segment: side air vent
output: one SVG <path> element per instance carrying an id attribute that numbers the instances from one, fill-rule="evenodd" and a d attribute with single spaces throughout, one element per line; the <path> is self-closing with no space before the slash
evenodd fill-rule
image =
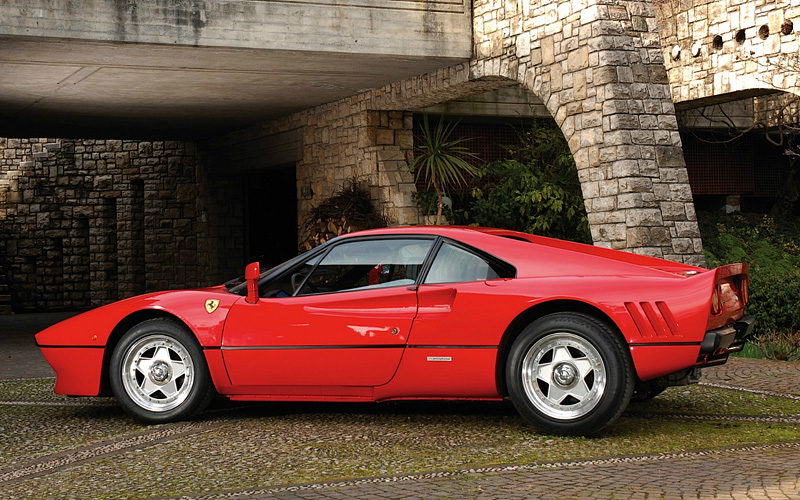
<path id="1" fill-rule="evenodd" d="M 654 303 L 650 302 L 626 302 L 625 306 L 642 337 L 672 337 L 680 335 L 680 331 L 677 323 L 673 315 L 665 302 L 658 301 Z"/>

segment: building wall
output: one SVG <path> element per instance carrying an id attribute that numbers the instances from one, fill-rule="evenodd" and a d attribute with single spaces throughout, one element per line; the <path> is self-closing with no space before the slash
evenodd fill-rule
<path id="1" fill-rule="evenodd" d="M 576 161 L 593 237 L 595 244 L 695 264 L 703 264 L 702 247 L 678 131 L 675 109 L 670 95 L 653 3 L 648 1 L 618 1 L 592 0 L 558 1 L 542 4 L 513 0 L 502 2 L 475 0 L 473 14 L 477 58 L 470 67 L 474 78 L 502 76 L 519 81 L 536 94 L 547 107 L 567 138 Z"/>
<path id="2" fill-rule="evenodd" d="M 429 107 L 446 101 L 520 84 L 542 101 L 564 133 L 576 160 L 594 242 L 598 245 L 695 264 L 703 265 L 702 246 L 665 66 L 654 5 L 648 1 L 563 0 L 538 6 L 523 0 L 499 2 L 476 0 L 473 5 L 475 60 L 385 86 L 244 131 L 254 139 L 294 128 L 303 128 L 303 155 L 298 167 L 298 189 L 310 184 L 318 201 L 333 192 L 342 180 L 353 177 L 364 178 L 375 191 L 375 200 L 399 225 L 419 220 L 410 201 L 413 186 L 403 164 L 412 146 L 407 142 L 409 126 L 390 113 Z M 302 200 L 299 205 L 300 221 L 314 200 Z M 374 112 L 390 112 L 385 120 Z M 236 133 L 235 140 L 242 141 L 242 133 Z"/>
<path id="3" fill-rule="evenodd" d="M 0 139 L 0 267 L 7 276 L 14 310 L 69 309 L 90 307 L 148 291 L 210 285 L 241 272 L 241 208 L 231 204 L 241 188 L 235 179 L 211 179 L 195 144 L 164 141 Z"/>
<path id="4" fill-rule="evenodd" d="M 677 103 L 719 97 L 730 93 L 760 90 L 779 90 L 799 94 L 800 72 L 798 61 L 798 50 L 800 43 L 800 0 L 694 0 L 686 2 L 670 1 L 656 3 L 658 24 L 673 97 Z"/>
<path id="5" fill-rule="evenodd" d="M 690 69 L 664 57 L 673 41 L 684 45 L 710 23 L 716 8 L 713 4 L 658 3 L 658 10 L 650 1 L 560 0 L 539 5 L 523 0 L 473 2 L 474 59 L 238 131 L 199 149 L 191 143 L 127 141 L 51 141 L 36 139 L 8 139 L 0 144 L 4 150 L 0 171 L 0 263 L 10 278 L 16 302 L 22 308 L 68 308 L 95 305 L 142 291 L 209 284 L 239 273 L 242 251 L 242 206 L 234 201 L 242 193 L 238 173 L 277 164 L 276 149 L 252 147 L 270 138 L 291 137 L 299 149 L 294 155 L 277 154 L 297 167 L 298 220 L 302 222 L 311 208 L 353 180 L 369 188 L 376 206 L 395 224 L 422 224 L 413 202 L 414 181 L 406 165 L 412 150 L 412 112 L 459 98 L 520 85 L 535 95 L 561 128 L 575 156 L 595 244 L 702 265 L 702 245 L 693 206 L 671 92 L 680 95 L 717 79 L 707 62 L 692 61 Z M 756 22 L 769 7 L 756 2 L 752 17 L 747 3 L 741 2 L 725 11 Z M 681 12 L 667 10 L 684 8 L 691 37 L 683 37 Z M 757 69 L 759 64 L 732 56 L 730 64 Z M 792 48 L 792 41 L 780 39 L 782 53 Z M 666 23 L 672 16 L 679 20 L 674 30 Z M 233 161 L 247 153 L 246 165 Z"/>
<path id="6" fill-rule="evenodd" d="M 297 171 L 298 219 L 302 225 L 311 209 L 353 180 L 369 188 L 376 208 L 395 225 L 412 225 L 426 223 L 426 219 L 420 216 L 412 197 L 416 189 L 413 176 L 407 167 L 413 148 L 413 124 L 412 111 L 455 99 L 520 84 L 507 78 L 489 77 L 479 79 L 471 78 L 469 64 L 465 63 L 360 93 L 353 96 L 238 131 L 214 143 L 215 162 L 226 171 L 236 171 L 240 150 L 250 151 L 247 168 L 271 165 L 275 151 L 262 148 L 261 154 L 252 146 L 269 137 L 278 137 L 292 130 L 302 130 L 302 151 L 297 154 Z M 309 189 L 313 194 L 311 198 L 302 196 Z"/>

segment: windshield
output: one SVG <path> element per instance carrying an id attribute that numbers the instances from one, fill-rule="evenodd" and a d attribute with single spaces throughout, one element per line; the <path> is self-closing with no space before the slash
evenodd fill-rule
<path id="1" fill-rule="evenodd" d="M 326 246 L 328 244 L 324 244 L 303 253 L 291 259 L 262 272 L 260 275 L 259 282 L 271 275 L 275 274 L 284 268 L 292 266 L 297 263 L 306 259 Z M 224 283 L 228 292 L 239 295 L 244 296 L 247 294 L 247 285 L 244 278 L 244 274 Z"/>

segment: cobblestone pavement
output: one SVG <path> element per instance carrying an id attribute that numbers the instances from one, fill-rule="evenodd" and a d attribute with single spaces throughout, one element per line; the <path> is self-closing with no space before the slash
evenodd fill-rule
<path id="1" fill-rule="evenodd" d="M 703 370 L 702 382 L 706 384 L 724 387 L 732 387 L 754 391 L 772 392 L 785 395 L 792 395 L 800 397 L 800 362 L 787 362 L 742 358 L 732 358 L 729 362 L 724 365 Z"/>
<path id="2" fill-rule="evenodd" d="M 299 486 L 254 491 L 205 498 L 254 499 L 282 498 L 323 499 L 475 498 L 488 499 L 585 499 L 795 499 L 799 498 L 800 443 L 764 447 L 591 460 L 562 464 L 542 464 L 462 471 L 450 474 L 446 473 Z"/>
<path id="3" fill-rule="evenodd" d="M 622 457 L 604 457 L 565 463 L 543 463 L 521 464 L 456 471 L 444 471 L 391 477 L 380 477 L 330 483 L 322 483 L 233 491 L 205 496 L 184 497 L 198 500 L 251 498 L 322 499 L 356 498 L 364 499 L 429 498 L 502 498 L 581 499 L 586 498 L 623 499 L 800 499 L 800 441 L 761 446 L 746 446 L 716 449 L 711 442 L 708 450 Z M 734 358 L 724 365 L 704 370 L 701 384 L 800 399 L 800 363 L 794 363 Z M 51 376 L 51 372 L 35 349 L 30 337 L 39 323 L 23 318 L 11 321 L 0 317 L 0 343 L 4 367 L 15 366 L 11 376 L 0 369 L 0 379 L 11 378 Z M 39 322 L 52 323 L 58 317 L 40 317 Z"/>
<path id="4" fill-rule="evenodd" d="M 195 500 L 230 499 L 302 499 L 309 500 L 356 498 L 360 499 L 441 498 L 518 499 L 536 498 L 541 499 L 728 499 L 733 500 L 800 499 L 800 442 L 753 447 L 737 447 L 689 452 L 593 459 L 566 463 L 541 463 L 393 477 L 365 479 L 344 482 L 298 485 L 191 498 Z M 738 358 L 732 358 L 726 365 L 705 369 L 702 384 L 790 397 L 800 399 L 800 364 Z"/>

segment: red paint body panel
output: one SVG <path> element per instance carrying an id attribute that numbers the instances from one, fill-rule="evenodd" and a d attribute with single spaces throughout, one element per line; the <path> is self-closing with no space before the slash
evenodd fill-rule
<path id="1" fill-rule="evenodd" d="M 515 317 L 531 305 L 531 297 L 519 295 L 511 280 L 492 280 L 461 283 L 420 285 L 418 293 L 419 297 L 419 309 L 409 341 L 409 345 L 422 346 L 498 346 L 505 330 Z"/>
<path id="2" fill-rule="evenodd" d="M 115 327 L 131 314 L 144 311 L 158 312 L 173 316 L 185 324 L 192 330 L 201 346 L 220 346 L 223 326 L 228 311 L 232 305 L 244 298 L 226 292 L 224 287 L 215 287 L 210 289 L 158 292 L 126 299 L 103 306 L 70 318 L 40 332 L 36 336 L 37 344 L 41 346 L 105 346 Z M 209 314 L 204 307 L 207 299 L 219 299 L 220 303 L 216 310 Z"/>
<path id="3" fill-rule="evenodd" d="M 302 297 L 266 298 L 255 304 L 240 303 L 234 306 L 229 314 L 223 340 L 223 355 L 232 382 L 237 385 L 318 385 L 321 379 L 332 385 L 371 386 L 386 384 L 394 374 L 400 361 L 416 311 L 416 293 L 403 287 L 368 290 L 326 295 L 315 295 Z"/>
<path id="4" fill-rule="evenodd" d="M 662 345 L 660 346 L 631 346 L 631 355 L 638 375 L 641 380 L 648 380 L 667 375 L 694 365 L 698 356 L 699 346 L 673 345 Z"/>
<path id="5" fill-rule="evenodd" d="M 230 389 L 232 385 L 226 369 L 221 350 L 217 349 L 206 349 L 204 352 L 205 357 L 214 386 L 216 387 L 218 392 L 223 393 L 225 390 Z"/>
<path id="6" fill-rule="evenodd" d="M 406 343 L 417 308 L 416 292 L 403 287 L 356 291 L 342 293 L 280 298 L 264 298 L 255 304 L 239 303 L 232 308 L 228 316 L 222 345 L 226 348 L 249 346 L 363 346 L 402 345 Z"/>
<path id="7" fill-rule="evenodd" d="M 494 369 L 497 358 L 497 350 L 488 348 L 408 348 L 405 353 L 400 368 L 395 376 L 389 384 L 375 389 L 375 400 L 431 398 L 436 399 L 469 398 L 484 399 L 500 399 L 495 378 Z"/>
<path id="8" fill-rule="evenodd" d="M 313 401 L 336 402 L 370 402 L 375 400 L 372 387 L 326 386 L 294 386 L 245 386 L 237 387 L 234 393 L 224 394 L 232 400 L 247 401 Z"/>
<path id="9" fill-rule="evenodd" d="M 404 235 L 425 235 L 451 239 L 513 266 L 515 277 L 458 283 L 428 284 L 388 287 L 378 286 L 304 296 L 264 297 L 250 305 L 242 294 L 229 293 L 224 287 L 155 293 L 119 301 L 64 321 L 37 334 L 37 343 L 58 374 L 57 391 L 64 394 L 96 395 L 103 382 L 102 364 L 121 331 L 132 326 L 131 320 L 166 314 L 187 325 L 203 348 L 214 385 L 220 393 L 235 399 L 352 401 L 431 398 L 444 399 L 496 399 L 502 396 L 498 391 L 500 348 L 510 345 L 513 334 L 526 325 L 519 318 L 533 318 L 553 310 L 577 310 L 588 312 L 616 329 L 629 347 L 637 376 L 643 381 L 690 368 L 699 363 L 699 351 L 706 332 L 732 323 L 743 316 L 747 266 L 735 265 L 709 270 L 633 254 L 501 230 L 478 228 L 436 227 L 379 229 L 343 236 L 320 250 L 357 238 L 389 238 Z M 711 294 L 718 286 L 724 304 L 720 314 L 711 315 Z M 210 314 L 204 304 L 211 298 L 220 302 Z M 381 277 L 376 273 L 368 280 L 371 286 Z M 251 271 L 251 289 L 256 285 Z"/>
<path id="10" fill-rule="evenodd" d="M 403 347 L 373 349 L 368 348 L 292 349 L 232 350 L 224 351 L 224 359 L 233 385 L 256 386 L 316 386 L 324 384 L 335 386 L 372 386 L 385 384 L 393 377 L 403 353 Z"/>
<path id="11" fill-rule="evenodd" d="M 57 394 L 77 396 L 96 396 L 100 394 L 101 386 L 101 379 L 104 349 L 98 348 L 62 347 L 46 348 L 42 347 L 41 351 L 47 361 L 58 375 L 54 392 Z"/>

